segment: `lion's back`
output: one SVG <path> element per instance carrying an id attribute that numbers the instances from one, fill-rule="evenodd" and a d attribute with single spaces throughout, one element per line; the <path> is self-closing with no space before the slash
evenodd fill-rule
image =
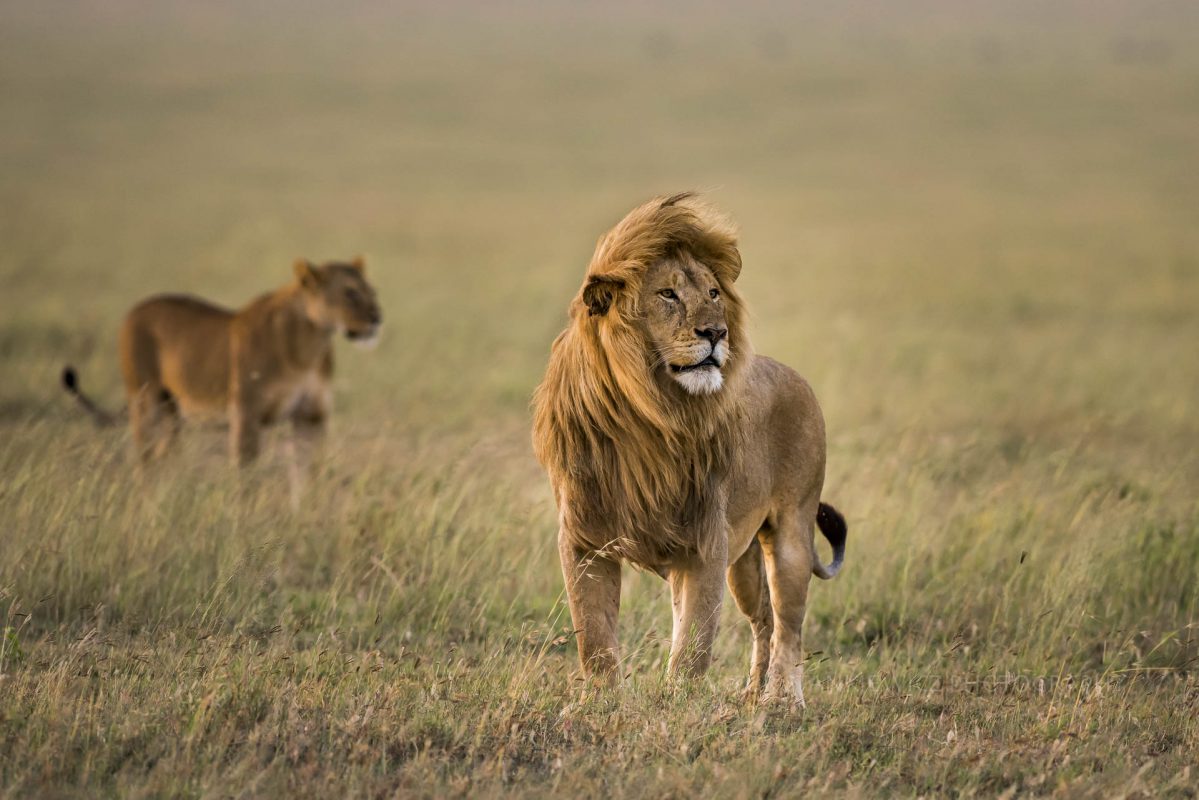
<path id="1" fill-rule="evenodd" d="M 151 337 L 161 345 L 178 342 L 207 342 L 211 347 L 213 335 L 226 336 L 233 313 L 229 310 L 195 296 L 183 294 L 160 294 L 148 298 L 138 303 L 127 313 L 122 326 L 122 340 L 132 345 L 137 341 L 137 337 Z"/>
<path id="2" fill-rule="evenodd" d="M 743 402 L 746 450 L 757 454 L 768 461 L 768 470 L 775 480 L 789 480 L 806 481 L 813 470 L 823 474 L 826 448 L 824 418 L 813 389 L 806 379 L 792 368 L 766 356 L 756 355 L 744 378 L 746 395 Z"/>
<path id="3" fill-rule="evenodd" d="M 227 395 L 229 364 L 229 338 L 233 312 L 195 296 L 180 294 L 162 294 L 145 299 L 131 309 L 123 322 L 120 339 L 120 354 L 127 391 L 138 391 L 142 386 L 160 384 L 171 393 L 184 408 L 194 411 L 222 411 Z"/>

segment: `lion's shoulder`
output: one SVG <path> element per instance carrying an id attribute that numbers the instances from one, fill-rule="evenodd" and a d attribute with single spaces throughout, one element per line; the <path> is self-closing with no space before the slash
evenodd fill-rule
<path id="1" fill-rule="evenodd" d="M 739 417 L 744 427 L 743 434 L 752 439 L 756 436 L 765 436 L 767 442 L 778 440 L 794 441 L 823 439 L 823 414 L 813 389 L 807 380 L 793 368 L 766 356 L 755 355 L 754 362 L 746 371 L 741 402 L 742 413 Z M 773 446 L 762 444 L 769 450 Z"/>
<path id="2" fill-rule="evenodd" d="M 744 388 L 748 391 L 760 394 L 767 394 L 796 399 L 810 398 L 814 399 L 815 395 L 813 389 L 805 378 L 793 368 L 768 356 L 754 354 L 752 361 L 745 373 Z"/>

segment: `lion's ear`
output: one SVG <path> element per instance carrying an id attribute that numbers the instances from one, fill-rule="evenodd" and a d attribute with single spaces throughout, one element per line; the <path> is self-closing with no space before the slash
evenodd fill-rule
<path id="1" fill-rule="evenodd" d="M 742 272 L 742 262 L 740 253 L 735 247 L 715 251 L 707 255 L 703 261 L 716 274 L 731 285 L 736 282 Z"/>
<path id="2" fill-rule="evenodd" d="M 735 256 L 730 259 L 729 268 L 729 276 L 730 282 L 734 282 L 738 279 L 742 269 L 742 262 L 739 252 L 735 252 Z"/>
<path id="3" fill-rule="evenodd" d="M 603 276 L 596 276 L 589 279 L 583 289 L 583 299 L 588 308 L 590 316 L 601 316 L 607 313 L 617 292 L 624 287 L 624 282 Z"/>
<path id="4" fill-rule="evenodd" d="M 293 266 L 296 278 L 302 287 L 309 289 L 315 289 L 323 282 L 320 274 L 316 267 L 308 260 L 302 258 L 296 260 Z"/>
<path id="5" fill-rule="evenodd" d="M 360 272 L 364 272 L 366 261 L 364 255 L 356 255 L 350 262 L 351 266 Z"/>

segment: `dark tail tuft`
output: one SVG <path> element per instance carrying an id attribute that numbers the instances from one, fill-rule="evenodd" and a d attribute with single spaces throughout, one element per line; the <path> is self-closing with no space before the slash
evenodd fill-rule
<path id="1" fill-rule="evenodd" d="M 847 524 L 842 514 L 829 504 L 822 502 L 818 506 L 817 521 L 818 527 L 833 549 L 833 561 L 827 567 L 819 563 L 818 559 L 814 562 L 813 573 L 823 579 L 830 579 L 838 573 L 844 561 L 848 529 Z"/>
<path id="2" fill-rule="evenodd" d="M 72 366 L 66 365 L 61 374 L 61 382 L 65 390 L 75 398 L 83 409 L 89 414 L 97 426 L 104 427 L 116 424 L 120 415 L 109 412 L 96 405 L 83 391 L 80 385 L 77 372 Z"/>

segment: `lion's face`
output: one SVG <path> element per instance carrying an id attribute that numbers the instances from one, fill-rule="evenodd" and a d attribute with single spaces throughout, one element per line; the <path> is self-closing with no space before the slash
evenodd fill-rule
<path id="1" fill-rule="evenodd" d="M 350 340 L 369 347 L 376 341 L 382 318 L 375 291 L 365 278 L 363 258 L 357 258 L 349 262 L 330 262 L 317 266 L 302 260 L 296 263 L 296 271 L 305 295 L 309 316 L 323 326 L 342 332 Z"/>
<path id="2" fill-rule="evenodd" d="M 680 384 L 688 392 L 695 395 L 714 394 L 724 386 L 724 370 L 730 355 L 729 332 L 720 284 L 711 270 L 687 253 L 681 253 L 673 257 L 659 261 L 649 268 L 642 283 L 638 300 L 638 320 L 650 348 L 655 370 Z"/>

